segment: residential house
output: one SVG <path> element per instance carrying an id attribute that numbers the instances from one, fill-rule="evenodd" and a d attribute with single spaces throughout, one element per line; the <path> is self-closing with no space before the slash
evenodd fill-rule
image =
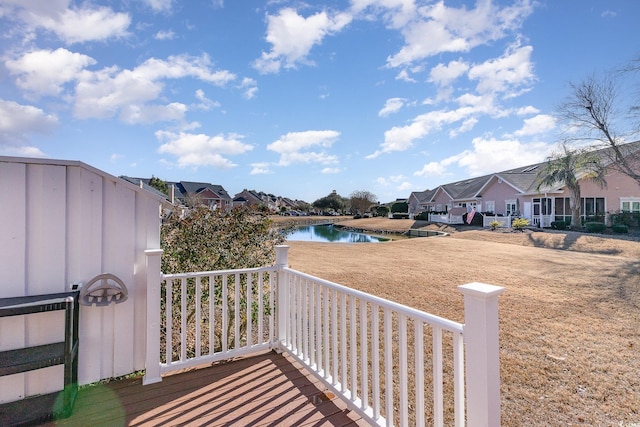
<path id="1" fill-rule="evenodd" d="M 156 194 L 160 194 L 173 204 L 177 204 L 188 205 L 194 202 L 206 205 L 213 209 L 218 209 L 227 210 L 231 209 L 233 204 L 231 198 L 227 192 L 222 186 L 208 183 L 183 181 L 175 182 L 166 181 L 169 188 L 169 194 L 164 194 L 149 185 L 149 178 L 137 178 L 124 176 L 120 176 L 120 178 L 146 189 Z"/>
<path id="2" fill-rule="evenodd" d="M 549 227 L 553 221 L 570 221 L 571 213 L 569 206 L 570 193 L 564 183 L 558 183 L 554 186 L 539 188 L 539 175 L 547 162 L 543 162 L 442 185 L 432 190 L 411 193 L 409 200 L 409 212 L 413 215 L 423 212 L 445 213 L 438 217 L 445 222 L 454 223 L 452 209 L 463 208 L 468 212 L 475 208 L 477 212 L 501 216 L 518 216 L 528 219 L 533 226 Z M 635 180 L 620 172 L 611 156 L 611 149 L 603 149 L 596 152 L 606 169 L 607 186 L 603 189 L 588 180 L 581 181 L 581 214 L 584 221 L 591 219 L 607 221 L 609 214 L 622 211 L 633 212 L 640 212 L 640 186 Z M 628 156 L 638 156 L 640 152 L 640 141 L 622 146 Z"/>

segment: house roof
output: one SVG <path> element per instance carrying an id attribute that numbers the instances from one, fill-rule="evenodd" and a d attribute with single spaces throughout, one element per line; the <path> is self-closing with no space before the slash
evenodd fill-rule
<path id="1" fill-rule="evenodd" d="M 547 161 L 502 171 L 488 175 L 471 178 L 441 185 L 434 190 L 427 190 L 423 192 L 413 192 L 412 195 L 421 203 L 427 203 L 433 200 L 439 190 L 443 191 L 454 201 L 462 201 L 473 200 L 481 197 L 481 192 L 493 178 L 500 179 L 513 187 L 520 194 L 538 194 L 539 173 L 544 167 Z M 616 163 L 614 150 L 608 147 L 593 152 L 602 160 L 604 166 L 609 166 Z M 633 156 L 640 161 L 640 141 L 620 145 L 620 151 L 626 156 Z M 565 185 L 560 183 L 556 186 L 541 190 L 549 192 L 557 191 Z"/>

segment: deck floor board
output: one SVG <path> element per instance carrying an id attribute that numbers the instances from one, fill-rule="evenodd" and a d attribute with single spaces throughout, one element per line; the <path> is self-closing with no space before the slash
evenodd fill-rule
<path id="1" fill-rule="evenodd" d="M 162 382 L 143 386 L 141 378 L 127 379 L 81 389 L 71 417 L 43 425 L 47 427 L 60 426 L 195 426 L 364 426 L 368 425 L 358 414 L 348 409 L 342 400 L 328 393 L 319 381 L 291 358 L 271 352 L 165 376 Z"/>

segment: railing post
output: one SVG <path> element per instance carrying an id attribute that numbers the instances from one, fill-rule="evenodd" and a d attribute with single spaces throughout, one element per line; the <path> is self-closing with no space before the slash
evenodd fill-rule
<path id="1" fill-rule="evenodd" d="M 143 380 L 143 385 L 151 384 L 162 381 L 160 373 L 160 318 L 161 295 L 160 288 L 162 279 L 161 266 L 161 261 L 162 249 L 145 250 L 146 260 L 146 303 L 147 307 L 146 320 L 146 344 L 145 367 L 145 374 Z"/>
<path id="2" fill-rule="evenodd" d="M 272 344 L 274 348 L 277 352 L 282 352 L 282 348 L 286 343 L 287 332 L 289 317 L 289 288 L 286 273 L 281 270 L 288 265 L 288 255 L 289 245 L 278 245 L 275 247 L 276 253 L 276 260 L 275 265 L 278 269 L 278 278 L 276 288 L 277 301 L 275 309 L 277 314 L 276 337 L 276 342 Z"/>
<path id="3" fill-rule="evenodd" d="M 465 321 L 464 330 L 466 378 L 467 392 L 467 423 L 469 427 L 487 427 L 500 426 L 501 406 L 500 385 L 499 338 L 498 303 L 498 296 L 503 293 L 505 288 L 481 283 L 471 283 L 457 287 L 464 296 Z"/>

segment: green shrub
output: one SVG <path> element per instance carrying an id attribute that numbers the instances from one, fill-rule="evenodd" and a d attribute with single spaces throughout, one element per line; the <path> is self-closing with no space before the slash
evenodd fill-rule
<path id="1" fill-rule="evenodd" d="M 393 213 L 392 218 L 393 219 L 409 219 L 409 214 L 407 213 Z"/>
<path id="2" fill-rule="evenodd" d="M 489 223 L 490 226 L 492 231 L 494 231 L 498 228 L 500 228 L 501 224 L 499 221 L 495 220 Z"/>
<path id="3" fill-rule="evenodd" d="M 416 220 L 420 220 L 427 221 L 429 218 L 429 213 L 427 212 L 420 212 L 415 218 Z"/>
<path id="4" fill-rule="evenodd" d="M 361 219 L 362 217 L 361 215 L 357 214 L 353 216 L 353 219 Z"/>
<path id="5" fill-rule="evenodd" d="M 586 229 L 587 232 L 592 233 L 603 233 L 606 229 L 606 225 L 602 222 L 597 222 L 593 221 L 591 222 L 586 222 L 584 225 Z"/>
<path id="6" fill-rule="evenodd" d="M 554 221 L 550 223 L 552 229 L 559 230 L 566 230 L 567 226 L 567 223 L 564 221 Z"/>
<path id="7" fill-rule="evenodd" d="M 512 220 L 512 228 L 518 231 L 522 231 L 525 227 L 529 225 L 529 220 L 525 218 L 516 218 Z"/>
<path id="8" fill-rule="evenodd" d="M 628 226 L 623 224 L 616 224 L 612 226 L 612 231 L 615 233 L 625 234 L 628 233 Z"/>
<path id="9" fill-rule="evenodd" d="M 392 204 L 391 208 L 391 212 L 394 213 L 408 213 L 408 206 L 407 202 L 396 202 Z"/>
<path id="10" fill-rule="evenodd" d="M 385 217 L 387 216 L 389 212 L 389 208 L 386 206 L 379 206 L 376 208 L 376 212 L 377 216 Z"/>

